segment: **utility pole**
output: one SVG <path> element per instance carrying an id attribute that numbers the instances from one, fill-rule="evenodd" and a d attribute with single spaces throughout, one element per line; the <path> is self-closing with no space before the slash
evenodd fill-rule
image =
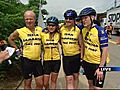
<path id="1" fill-rule="evenodd" d="M 118 6 L 117 5 L 117 0 L 115 0 L 114 3 L 114 7 Z"/>
<path id="2" fill-rule="evenodd" d="M 38 26 L 42 26 L 40 27 L 45 28 L 45 25 L 43 21 L 43 18 L 41 10 L 42 5 L 41 2 L 43 1 L 40 0 L 39 6 L 39 10 L 38 21 Z"/>

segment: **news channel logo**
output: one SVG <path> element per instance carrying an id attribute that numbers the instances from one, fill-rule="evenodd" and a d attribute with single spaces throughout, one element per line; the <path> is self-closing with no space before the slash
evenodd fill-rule
<path id="1" fill-rule="evenodd" d="M 113 71 L 120 72 L 120 66 L 116 66 L 118 67 L 99 67 L 99 70 L 102 71 L 110 72 Z"/>

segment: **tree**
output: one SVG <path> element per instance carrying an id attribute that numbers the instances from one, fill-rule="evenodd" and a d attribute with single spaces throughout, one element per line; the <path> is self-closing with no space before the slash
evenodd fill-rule
<path id="1" fill-rule="evenodd" d="M 6 36 L 6 37 L 10 35 L 9 34 L 15 30 L 16 28 L 21 27 L 22 24 L 22 27 L 24 23 L 20 21 L 22 21 L 22 15 L 21 15 L 24 9 L 27 8 L 26 6 L 20 3 L 18 3 L 18 0 L 0 0 L 0 9 L 1 7 L 0 12 L 0 34 Z M 19 24 L 18 22 L 19 20 Z"/>
<path id="2" fill-rule="evenodd" d="M 23 14 L 24 12 L 25 11 L 29 9 L 30 9 L 34 10 L 37 15 L 38 15 L 39 11 L 39 5 L 40 1 L 38 0 L 30 0 L 30 3 L 27 5 L 22 4 L 19 0 L 0 0 L 0 39 L 4 39 L 7 40 L 8 36 L 15 30 L 18 28 L 20 28 L 24 26 Z M 5 70 L 7 67 L 4 63 L 2 64 L 0 64 L 0 69 Z M 42 6 L 43 5 L 47 4 L 47 2 L 43 0 L 40 2 L 42 2 Z M 0 71 L 0 80 L 3 74 L 1 70 Z M 13 58 L 10 59 L 14 62 L 16 61 L 13 59 L 15 59 L 13 55 Z M 45 14 L 47 11 L 43 10 Z M 16 42 L 19 44 L 19 43 L 17 40 Z M 4 66 L 6 67 L 3 67 Z"/>
<path id="3" fill-rule="evenodd" d="M 46 9 L 42 9 L 41 11 L 43 15 L 48 15 L 49 14 Z"/>
<path id="4" fill-rule="evenodd" d="M 29 4 L 27 5 L 22 4 L 20 1 L 21 0 L 0 0 L 0 35 L 3 35 L 7 38 L 9 35 L 11 33 L 16 29 L 24 26 L 23 15 L 24 11 L 29 10 L 27 9 L 31 9 L 34 10 L 38 18 L 39 8 L 39 6 L 40 0 L 29 0 Z M 41 4 L 44 5 L 48 4 L 47 3 L 45 0 L 41 0 Z M 42 10 L 43 14 L 48 14 L 48 12 L 44 9 Z"/>
<path id="5" fill-rule="evenodd" d="M 39 8 L 40 3 L 42 5 L 40 6 L 45 5 L 47 4 L 46 0 L 29 0 L 29 4 L 28 7 L 33 10 L 34 10 L 38 18 Z M 48 15 L 49 14 L 46 9 L 42 9 L 41 11 L 43 15 Z"/>

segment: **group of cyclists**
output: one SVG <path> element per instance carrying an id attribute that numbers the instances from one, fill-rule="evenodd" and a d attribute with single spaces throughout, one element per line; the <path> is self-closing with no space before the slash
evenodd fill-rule
<path id="1" fill-rule="evenodd" d="M 52 16 L 47 19 L 47 23 L 46 28 L 42 29 L 41 27 L 35 26 L 36 15 L 35 14 L 32 10 L 28 10 L 24 12 L 24 19 L 26 26 L 22 28 L 18 29 L 15 30 L 8 38 L 10 45 L 16 49 L 18 49 L 14 41 L 18 38 L 22 41 L 22 54 L 21 61 L 22 65 L 21 67 L 24 78 L 24 89 L 32 89 L 31 85 L 32 79 L 33 74 L 34 76 L 36 85 L 36 89 L 43 89 L 43 87 L 46 89 L 56 89 L 57 87 L 57 80 L 59 72 L 61 65 L 61 59 L 60 48 L 62 51 L 62 55 L 63 69 L 65 74 L 66 84 L 66 89 L 77 89 L 79 81 L 79 72 L 81 64 L 84 69 L 84 73 L 88 81 L 89 87 L 89 89 L 99 89 L 103 87 L 105 76 L 105 72 L 100 71 L 98 67 L 103 67 L 109 62 L 108 51 L 108 37 L 106 32 L 105 29 L 99 26 L 94 23 L 96 19 L 96 12 L 93 8 L 89 7 L 82 9 L 79 15 L 77 15 L 76 11 L 71 9 L 68 10 L 64 12 L 64 24 L 60 26 L 59 25 L 59 21 L 57 17 Z M 76 18 L 80 19 L 81 23 L 76 24 Z M 43 56 L 41 55 L 43 52 Z M 42 59 L 43 57 L 43 61 L 42 63 Z M 61 46 L 62 48 L 59 47 Z"/>

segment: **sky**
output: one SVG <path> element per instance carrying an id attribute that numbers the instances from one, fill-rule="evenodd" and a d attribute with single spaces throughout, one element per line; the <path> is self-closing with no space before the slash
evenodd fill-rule
<path id="1" fill-rule="evenodd" d="M 63 19 L 63 15 L 66 10 L 70 9 L 74 9 L 77 13 L 78 15 L 82 9 L 86 7 L 93 7 L 97 12 L 98 13 L 102 13 L 106 11 L 108 9 L 114 6 L 114 1 L 116 0 L 45 0 L 47 1 L 47 5 L 45 5 L 41 8 L 45 8 L 49 13 L 50 14 L 46 17 L 53 16 L 55 16 L 59 19 Z M 28 0 L 19 0 L 22 2 L 26 4 L 27 2 L 28 4 Z M 120 5 L 120 0 L 117 0 L 117 5 Z"/>

